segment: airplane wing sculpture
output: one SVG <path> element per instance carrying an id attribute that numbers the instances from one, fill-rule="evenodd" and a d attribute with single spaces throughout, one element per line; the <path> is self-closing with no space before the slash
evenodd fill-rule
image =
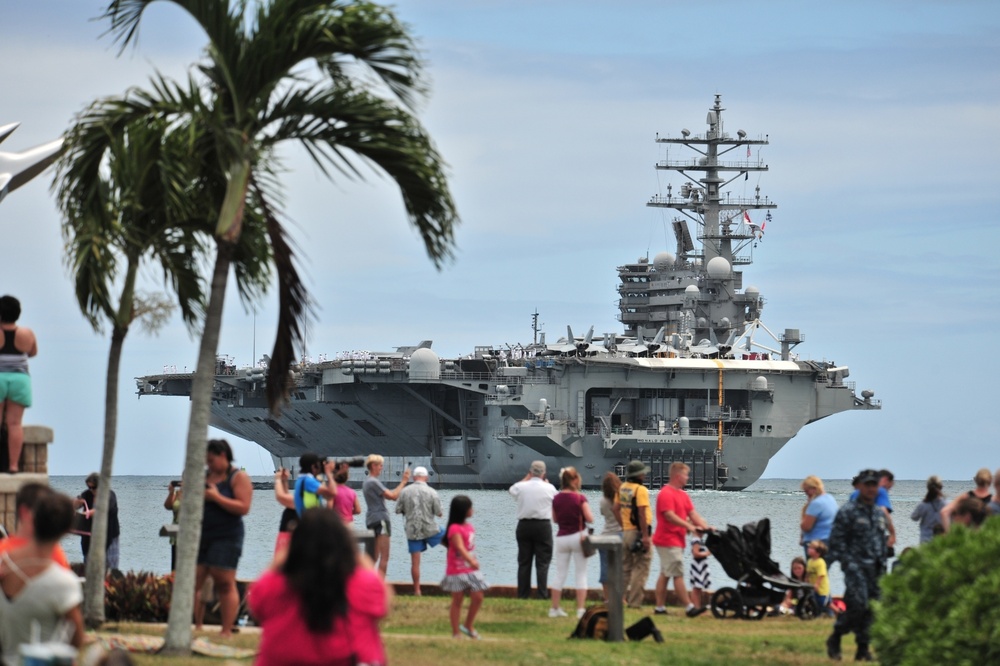
<path id="1" fill-rule="evenodd" d="M 0 202 L 8 194 L 25 184 L 43 171 L 57 159 L 63 147 L 64 139 L 60 138 L 53 141 L 16 153 L 0 151 Z M 19 122 L 0 126 L 0 143 L 19 127 Z"/>

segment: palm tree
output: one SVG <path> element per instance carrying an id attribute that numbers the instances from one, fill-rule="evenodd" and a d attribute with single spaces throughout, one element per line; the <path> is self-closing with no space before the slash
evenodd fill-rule
<path id="1" fill-rule="evenodd" d="M 79 307 L 96 331 L 107 321 L 112 328 L 106 379 L 105 425 L 102 460 L 90 550 L 87 558 L 84 613 L 87 626 L 96 627 L 104 622 L 104 589 L 109 500 L 116 436 L 119 367 L 123 343 L 133 321 L 154 332 L 169 315 L 174 306 L 162 296 L 137 294 L 136 281 L 141 263 L 148 258 L 159 262 L 165 280 L 177 295 L 184 321 L 194 326 L 203 310 L 203 289 L 196 261 L 204 254 L 204 239 L 200 240 L 185 208 L 190 197 L 190 176 L 185 173 L 184 146 L 178 144 L 179 134 L 167 134 L 162 123 L 138 123 L 123 129 L 103 124 L 103 118 L 94 107 L 82 114 L 67 135 L 66 149 L 59 163 L 55 182 L 67 249 L 67 263 L 74 276 Z M 124 275 L 119 275 L 119 267 L 124 264 Z"/>
<path id="2" fill-rule="evenodd" d="M 172 0 L 195 20 L 208 37 L 207 56 L 183 85 L 156 77 L 151 92 L 134 94 L 125 104 L 136 118 L 184 119 L 204 133 L 205 141 L 193 142 L 194 160 L 225 189 L 221 204 L 214 214 L 215 263 L 194 380 L 183 478 L 185 487 L 201 487 L 205 479 L 204 464 L 210 401 L 225 292 L 230 267 L 253 272 L 253 262 L 273 262 L 280 286 L 278 327 L 267 378 L 267 397 L 271 410 L 278 411 L 288 391 L 288 370 L 309 309 L 308 294 L 296 270 L 289 241 L 279 219 L 277 187 L 273 166 L 275 148 L 288 140 L 300 143 L 327 176 L 362 177 L 354 157 L 385 172 L 399 187 L 408 217 L 421 234 L 427 253 L 438 268 L 450 253 L 457 216 L 447 185 L 443 162 L 427 133 L 412 114 L 413 102 L 426 91 L 421 82 L 422 64 L 408 31 L 389 10 L 368 2 L 276 0 L 251 4 L 243 0 L 231 4 L 220 0 Z M 165 646 L 167 652 L 190 651 L 195 561 L 200 534 L 203 495 L 185 492 L 181 505 L 177 571 Z M 154 0 L 112 0 L 104 13 L 121 48 L 135 42 L 143 12 Z M 257 207 L 265 219 L 261 230 L 244 214 L 248 205 Z M 266 234 L 266 244 L 239 244 L 247 232 Z"/>

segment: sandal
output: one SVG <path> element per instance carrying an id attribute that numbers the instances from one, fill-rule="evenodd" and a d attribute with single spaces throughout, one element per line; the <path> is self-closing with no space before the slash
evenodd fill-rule
<path id="1" fill-rule="evenodd" d="M 471 630 L 464 625 L 460 625 L 460 631 L 467 636 L 473 639 L 478 640 L 480 639 L 480 635 L 475 629 L 471 629 Z"/>

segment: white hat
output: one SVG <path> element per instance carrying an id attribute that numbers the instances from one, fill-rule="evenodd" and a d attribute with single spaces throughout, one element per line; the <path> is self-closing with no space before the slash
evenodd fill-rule
<path id="1" fill-rule="evenodd" d="M 413 471 L 414 478 L 419 477 L 428 477 L 428 471 L 426 467 L 422 466 L 417 466 Z"/>

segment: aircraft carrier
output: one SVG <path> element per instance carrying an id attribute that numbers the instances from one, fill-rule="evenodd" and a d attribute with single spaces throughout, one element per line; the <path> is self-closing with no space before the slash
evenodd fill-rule
<path id="1" fill-rule="evenodd" d="M 277 418 L 265 406 L 265 366 L 239 368 L 220 356 L 212 402 L 212 426 L 263 446 L 278 464 L 295 470 L 298 456 L 307 451 L 337 458 L 378 452 L 387 458 L 382 478 L 390 484 L 408 464 L 427 466 L 436 487 L 503 488 L 523 477 L 532 459 L 544 459 L 553 478 L 561 466 L 576 466 L 586 487 L 596 487 L 608 469 L 622 474 L 629 460 L 640 459 L 652 466 L 646 482 L 656 488 L 666 481 L 669 464 L 677 459 L 690 464 L 692 488 L 743 490 L 761 477 L 770 459 L 804 426 L 841 411 L 881 409 L 871 390 L 857 393 L 845 365 L 801 359 L 795 350 L 805 337 L 795 328 L 774 335 L 760 320 L 764 301 L 757 287 L 744 285 L 743 268 L 750 264 L 776 204 L 755 188 L 752 196 L 732 197 L 722 189 L 769 170 L 759 155 L 769 138 L 725 131 L 720 95 L 707 112 L 705 132 L 655 136 L 665 156 L 654 168 L 669 175 L 671 183 L 645 205 L 668 210 L 677 247 L 618 267 L 619 310 L 624 333 L 573 335 L 548 344 L 536 325 L 531 344 L 479 347 L 462 358 L 439 358 L 428 341 L 386 353 L 365 352 L 293 367 L 294 383 L 289 403 Z M 137 378 L 138 395 L 190 396 L 192 373 L 165 373 Z M 351 470 L 359 481 L 365 470 Z"/>

